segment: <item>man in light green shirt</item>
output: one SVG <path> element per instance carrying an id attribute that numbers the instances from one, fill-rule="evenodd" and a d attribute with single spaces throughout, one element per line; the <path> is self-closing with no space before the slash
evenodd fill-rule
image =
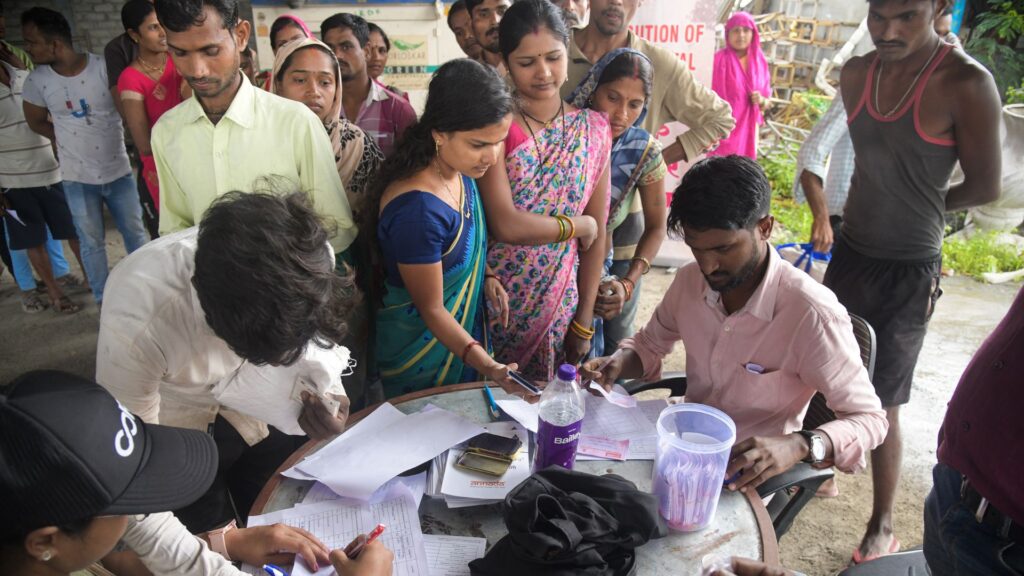
<path id="1" fill-rule="evenodd" d="M 176 2 L 156 1 L 156 12 L 166 32 L 169 49 L 177 69 L 193 89 L 194 96 L 163 115 L 153 128 L 151 140 L 160 186 L 160 234 L 165 234 L 197 225 L 213 200 L 231 190 L 251 191 L 260 187 L 260 178 L 285 177 L 309 193 L 317 212 L 338 228 L 330 243 L 339 254 L 349 247 L 357 232 L 336 166 L 333 149 L 322 123 L 305 105 L 257 89 L 240 73 L 240 54 L 249 40 L 250 24 L 238 18 L 237 3 L 227 2 L 231 9 L 222 14 L 215 7 L 197 0 Z"/>
<path id="2" fill-rule="evenodd" d="M 683 160 L 692 162 L 701 154 L 731 133 L 735 125 L 730 105 L 694 79 L 685 62 L 668 50 L 654 45 L 630 31 L 628 27 L 639 5 L 640 0 L 591 0 L 589 21 L 586 27 L 572 30 L 569 46 L 568 80 L 562 87 L 562 96 L 567 98 L 579 84 L 595 62 L 613 49 L 627 47 L 640 51 L 648 57 L 653 67 L 653 89 L 647 104 L 648 112 L 642 127 L 654 136 L 665 123 L 676 121 L 690 128 L 663 150 L 664 161 L 669 164 Z"/>

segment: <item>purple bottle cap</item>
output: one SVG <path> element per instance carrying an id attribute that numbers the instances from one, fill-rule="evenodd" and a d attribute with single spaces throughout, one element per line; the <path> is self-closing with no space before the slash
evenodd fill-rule
<path id="1" fill-rule="evenodd" d="M 562 364 L 559 368 L 557 374 L 558 378 L 565 381 L 571 382 L 576 380 L 577 372 L 576 367 L 570 364 Z"/>

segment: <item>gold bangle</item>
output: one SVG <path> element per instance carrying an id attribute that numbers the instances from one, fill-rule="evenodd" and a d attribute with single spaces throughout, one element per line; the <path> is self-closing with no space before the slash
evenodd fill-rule
<path id="1" fill-rule="evenodd" d="M 567 216 L 562 216 L 565 220 L 569 227 L 569 233 L 567 239 L 571 239 L 575 238 L 575 225 L 571 218 Z"/>
<path id="2" fill-rule="evenodd" d="M 645 266 L 644 270 L 641 273 L 641 275 L 645 275 L 649 273 L 651 269 L 651 264 L 649 260 L 643 257 L 633 257 L 632 260 L 637 261 L 641 261 Z"/>
<path id="3" fill-rule="evenodd" d="M 558 222 L 558 239 L 554 241 L 557 245 L 557 243 L 565 242 L 565 223 L 560 216 L 562 214 L 555 215 L 555 221 Z"/>
<path id="4" fill-rule="evenodd" d="M 592 340 L 594 334 L 588 334 L 582 333 L 578 330 L 576 326 L 571 326 L 570 329 L 576 336 L 583 340 Z"/>
<path id="5" fill-rule="evenodd" d="M 589 328 L 585 327 L 579 323 L 574 319 L 571 323 L 570 328 L 572 331 L 582 338 L 590 340 L 596 332 L 596 330 Z"/>
<path id="6" fill-rule="evenodd" d="M 573 237 L 574 231 L 574 226 L 571 221 L 565 216 L 560 214 L 555 216 L 555 217 L 559 222 L 562 232 L 559 237 L 558 242 L 563 242 Z"/>

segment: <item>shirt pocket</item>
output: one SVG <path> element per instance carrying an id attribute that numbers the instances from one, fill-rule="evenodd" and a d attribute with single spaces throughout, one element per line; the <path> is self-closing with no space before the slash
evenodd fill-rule
<path id="1" fill-rule="evenodd" d="M 792 399 L 786 392 L 788 376 L 781 370 L 757 374 L 741 369 L 728 381 L 721 384 L 720 403 L 717 407 L 724 411 L 737 422 L 742 422 L 745 427 L 776 417 L 781 409 L 791 403 Z"/>

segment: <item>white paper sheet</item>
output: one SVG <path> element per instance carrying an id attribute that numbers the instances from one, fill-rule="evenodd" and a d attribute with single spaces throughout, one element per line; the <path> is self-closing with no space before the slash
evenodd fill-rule
<path id="1" fill-rule="evenodd" d="M 538 419 L 539 403 L 531 404 L 523 400 L 516 398 L 511 399 L 499 399 L 495 401 L 504 412 L 524 426 L 529 431 L 536 433 L 538 426 Z"/>
<path id="2" fill-rule="evenodd" d="M 389 404 L 385 403 L 350 431 L 340 436 L 316 453 L 296 465 L 297 475 L 285 472 L 286 476 L 293 477 L 305 475 L 314 478 L 342 496 L 366 500 L 385 482 L 398 474 L 433 458 L 450 447 L 460 443 L 484 431 L 481 426 L 446 410 L 438 409 L 405 415 Z"/>
<path id="3" fill-rule="evenodd" d="M 441 489 L 447 502 L 451 496 L 457 499 L 474 499 L 493 501 L 502 499 L 516 486 L 530 475 L 530 466 L 527 447 L 529 439 L 526 431 L 520 424 L 512 422 L 493 422 L 484 427 L 491 433 L 507 437 L 518 436 L 522 442 L 522 446 L 506 473 L 501 478 L 464 470 L 454 465 L 463 450 L 450 449 Z"/>
<path id="4" fill-rule="evenodd" d="M 397 476 L 384 484 L 368 499 L 368 503 L 376 503 L 385 498 L 394 484 L 401 483 L 408 487 L 414 498 L 418 509 L 426 488 L 427 472 L 422 472 L 411 476 Z M 302 501 L 303 505 L 335 500 L 348 500 L 354 502 L 359 502 L 354 499 L 347 499 L 338 495 L 324 484 L 316 482 L 307 493 Z"/>
<path id="5" fill-rule="evenodd" d="M 394 554 L 393 575 L 398 576 L 429 576 L 426 554 L 415 498 L 406 485 L 397 482 L 380 502 L 372 503 L 343 500 L 327 501 L 314 504 L 304 504 L 288 509 L 249 518 L 248 526 L 259 526 L 281 523 L 310 531 L 330 549 L 343 548 L 359 534 L 370 532 L 377 523 L 385 524 L 386 528 L 380 539 Z M 335 572 L 331 566 L 323 567 L 313 574 L 299 559 L 292 568 L 292 576 L 329 576 Z"/>
<path id="6" fill-rule="evenodd" d="M 486 539 L 481 538 L 439 535 L 424 535 L 423 538 L 427 556 L 428 567 L 430 576 L 470 576 L 469 562 L 484 556 L 486 548 Z"/>

